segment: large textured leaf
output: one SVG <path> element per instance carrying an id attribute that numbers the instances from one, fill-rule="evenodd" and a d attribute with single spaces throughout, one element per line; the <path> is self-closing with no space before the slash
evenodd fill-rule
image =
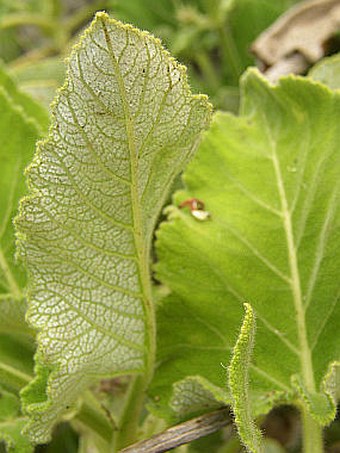
<path id="1" fill-rule="evenodd" d="M 250 375 L 250 387 L 255 413 L 268 411 L 277 397 L 292 402 L 300 398 L 319 422 L 327 424 L 334 415 L 334 405 L 328 393 L 330 367 L 340 356 L 338 329 L 340 318 L 339 289 L 339 193 L 340 95 L 306 79 L 290 77 L 283 79 L 277 87 L 272 87 L 252 69 L 243 80 L 242 113 L 240 117 L 218 113 L 193 163 L 189 166 L 184 178 L 187 190 L 174 196 L 176 205 L 191 196 L 203 200 L 212 218 L 200 222 L 188 211 L 174 207 L 170 209 L 170 222 L 163 224 L 158 233 L 158 277 L 172 289 L 173 295 L 160 306 L 159 324 L 164 325 L 170 311 L 173 331 L 159 329 L 159 367 L 151 394 L 155 399 L 155 405 L 163 406 L 170 398 L 171 384 L 188 375 L 200 375 L 221 387 L 225 386 L 226 377 L 220 364 L 228 364 L 228 351 L 233 346 L 242 317 L 242 305 L 246 300 L 253 306 L 257 316 L 257 335 Z"/>
<path id="2" fill-rule="evenodd" d="M 205 97 L 191 95 L 187 82 L 184 68 L 178 65 L 152 36 L 110 19 L 100 12 L 70 57 L 67 80 L 56 101 L 54 123 L 48 139 L 40 144 L 36 157 L 28 170 L 30 197 L 23 201 L 18 222 L 20 255 L 25 259 L 30 277 L 30 305 L 27 318 L 39 330 L 39 358 L 47 367 L 41 366 L 37 380 L 24 392 L 27 412 L 33 417 L 27 431 L 34 442 L 45 442 L 55 421 L 72 403 L 86 386 L 100 377 L 143 372 L 154 340 L 148 330 L 152 324 L 153 308 L 150 300 L 149 251 L 154 225 L 171 183 L 195 150 L 199 132 L 207 125 L 210 108 Z"/>

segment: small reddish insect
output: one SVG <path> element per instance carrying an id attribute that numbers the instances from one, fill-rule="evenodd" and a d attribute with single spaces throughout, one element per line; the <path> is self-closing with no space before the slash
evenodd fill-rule
<path id="1" fill-rule="evenodd" d="M 182 208 L 189 207 L 190 210 L 192 215 L 198 220 L 202 221 L 206 220 L 210 217 L 210 213 L 204 210 L 205 207 L 204 202 L 196 198 L 190 198 L 180 203 L 179 208 Z"/>
<path id="2" fill-rule="evenodd" d="M 190 198 L 180 203 L 179 208 L 189 207 L 191 211 L 194 210 L 204 210 L 204 202 L 196 198 Z"/>

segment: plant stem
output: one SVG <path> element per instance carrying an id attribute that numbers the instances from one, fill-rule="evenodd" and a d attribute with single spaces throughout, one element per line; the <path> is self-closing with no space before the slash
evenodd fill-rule
<path id="1" fill-rule="evenodd" d="M 143 290 L 147 293 L 145 306 L 146 310 L 146 332 L 147 338 L 146 342 L 147 346 L 146 357 L 146 369 L 145 374 L 134 377 L 131 383 L 127 397 L 125 406 L 119 424 L 118 432 L 113 441 L 112 451 L 115 452 L 123 448 L 137 440 L 137 434 L 141 415 L 143 408 L 147 389 L 153 376 L 156 350 L 156 325 L 154 309 L 151 298 L 151 286 L 148 265 L 142 275 L 142 281 L 144 280 Z"/>
<path id="2" fill-rule="evenodd" d="M 209 57 L 203 49 L 202 51 L 198 51 L 195 57 L 197 63 L 207 84 L 208 84 L 211 92 L 216 92 L 221 84 L 218 77 L 217 72 L 212 63 Z"/>
<path id="3" fill-rule="evenodd" d="M 112 451 L 116 452 L 137 440 L 137 432 L 144 403 L 145 395 L 148 383 L 145 375 L 140 375 L 135 377 L 134 377 L 131 383 L 121 418 L 119 422 L 119 430 L 114 439 Z"/>
<path id="4" fill-rule="evenodd" d="M 56 25 L 51 19 L 47 19 L 41 15 L 35 14 L 13 14 L 6 16 L 1 20 L 0 25 L 0 29 L 4 29 L 18 26 L 27 25 L 33 25 L 38 27 L 48 33 L 52 35 L 55 31 Z"/>
<path id="5" fill-rule="evenodd" d="M 312 417 L 305 409 L 302 409 L 303 433 L 302 432 L 303 442 L 303 453 L 321 453 L 324 451 L 323 449 L 322 428 Z"/>
<path id="6" fill-rule="evenodd" d="M 109 420 L 108 416 L 107 416 L 97 400 L 91 392 L 86 392 L 85 399 L 78 414 L 76 416 L 75 421 L 81 423 L 89 428 L 97 434 L 104 440 L 108 443 L 111 441 L 113 434 L 115 428 L 113 424 L 115 422 Z"/>
<path id="7" fill-rule="evenodd" d="M 0 372 L 1 382 L 10 387 L 15 391 L 19 391 L 30 382 L 33 377 L 30 375 L 16 368 L 10 364 L 2 362 L 0 365 Z"/>
<path id="8" fill-rule="evenodd" d="M 21 296 L 21 292 L 18 284 L 13 274 L 12 273 L 5 256 L 2 250 L 0 248 L 0 269 L 2 269 L 2 271 L 7 281 L 11 294 L 14 298 L 19 299 Z"/>
<path id="9" fill-rule="evenodd" d="M 10 69 L 15 72 L 16 70 L 36 62 L 38 62 L 44 59 L 52 56 L 58 54 L 58 49 L 53 45 L 48 45 L 39 49 L 33 50 L 26 53 L 16 59 L 9 64 Z"/>
<path id="10" fill-rule="evenodd" d="M 242 71 L 241 63 L 239 57 L 238 52 L 235 46 L 234 40 L 228 23 L 223 23 L 219 28 L 220 41 L 222 50 L 224 55 L 224 65 L 227 70 L 227 72 L 231 71 L 232 76 L 234 85 L 238 85 L 239 77 Z"/>

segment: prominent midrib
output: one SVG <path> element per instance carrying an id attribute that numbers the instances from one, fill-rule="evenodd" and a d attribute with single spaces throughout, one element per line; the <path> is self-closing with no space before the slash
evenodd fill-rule
<path id="1" fill-rule="evenodd" d="M 148 258 L 148 245 L 145 240 L 145 233 L 143 228 L 141 210 L 138 193 L 138 171 L 137 154 L 135 136 L 135 128 L 134 121 L 131 115 L 124 82 L 120 70 L 119 66 L 114 54 L 110 37 L 104 21 L 101 20 L 105 37 L 118 85 L 123 104 L 124 114 L 130 157 L 131 185 L 131 201 L 133 221 L 133 232 L 135 244 L 141 286 L 141 290 L 146 317 L 146 335 L 148 339 L 148 344 L 146 358 L 146 369 L 148 377 L 151 380 L 154 368 L 155 354 L 155 325 L 154 312 L 152 304 Z"/>
<path id="2" fill-rule="evenodd" d="M 284 226 L 288 250 L 288 256 L 291 278 L 290 284 L 292 292 L 297 321 L 297 327 L 300 350 L 300 357 L 301 369 L 303 380 L 307 390 L 311 392 L 315 392 L 315 385 L 311 351 L 308 343 L 305 316 L 305 312 L 303 304 L 298 263 L 294 238 L 291 216 L 286 195 L 279 161 L 276 152 L 274 143 L 272 143 L 272 157 L 280 200 Z"/>

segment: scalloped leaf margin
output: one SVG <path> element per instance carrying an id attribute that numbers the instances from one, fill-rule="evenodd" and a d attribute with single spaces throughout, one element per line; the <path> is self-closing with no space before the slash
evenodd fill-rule
<path id="1" fill-rule="evenodd" d="M 187 81 L 185 68 L 177 63 L 152 35 L 111 19 L 105 13 L 99 13 L 71 54 L 66 82 L 60 91 L 54 106 L 54 119 L 48 139 L 40 143 L 34 160 L 27 172 L 31 195 L 21 202 L 20 214 L 16 220 L 19 256 L 24 259 L 30 277 L 28 320 L 40 332 L 38 337 L 37 378 L 23 393 L 24 406 L 31 419 L 25 431 L 34 443 L 48 442 L 53 425 L 74 405 L 80 393 L 99 378 L 131 373 L 142 373 L 153 368 L 154 340 L 154 317 L 150 286 L 149 253 L 153 229 L 163 203 L 173 180 L 194 153 L 202 131 L 209 124 L 211 107 L 204 96 L 191 94 Z"/>

